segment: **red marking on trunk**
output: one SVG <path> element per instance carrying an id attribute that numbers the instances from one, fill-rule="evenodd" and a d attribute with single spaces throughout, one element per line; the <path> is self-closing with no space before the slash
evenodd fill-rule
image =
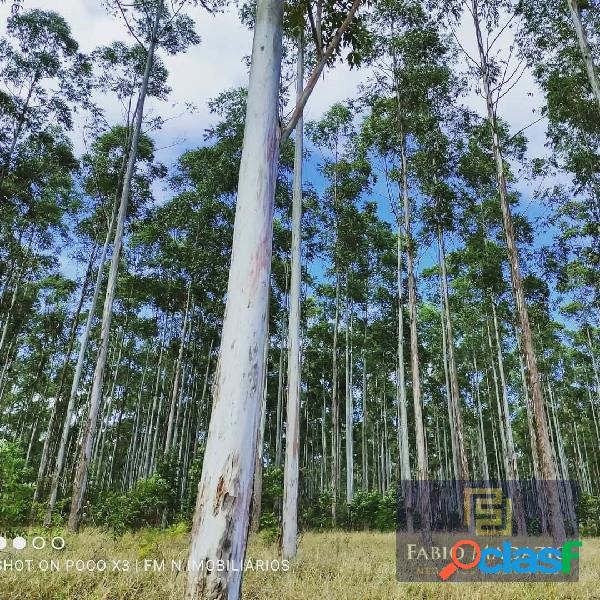
<path id="1" fill-rule="evenodd" d="M 216 516 L 222 504 L 223 500 L 228 494 L 227 490 L 225 488 L 225 483 L 222 475 L 219 479 L 216 492 L 214 507 L 214 512 Z"/>

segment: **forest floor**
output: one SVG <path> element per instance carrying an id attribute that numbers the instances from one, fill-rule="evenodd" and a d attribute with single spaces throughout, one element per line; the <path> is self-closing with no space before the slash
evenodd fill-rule
<path id="1" fill-rule="evenodd" d="M 246 571 L 242 596 L 246 600 L 387 600 L 393 599 L 504 600 L 600 599 L 600 539 L 585 539 L 583 543 L 580 582 L 575 584 L 497 584 L 401 584 L 395 580 L 395 537 L 393 533 L 306 533 L 301 538 L 298 555 L 287 572 Z M 110 534 L 88 529 L 76 537 L 65 534 L 65 547 L 62 551 L 34 550 L 31 546 L 19 551 L 7 548 L 0 552 L 0 600 L 161 600 L 181 598 L 186 574 L 171 569 L 172 561 L 187 560 L 189 534 L 175 528 L 167 531 L 145 530 L 114 540 Z M 273 560 L 278 558 L 276 545 L 259 535 L 252 539 L 248 555 L 253 559 Z M 77 572 L 76 560 L 93 561 L 102 568 L 102 560 L 106 561 L 106 570 L 102 572 L 87 572 L 94 564 L 78 565 L 87 570 Z M 31 570 L 14 571 L 18 560 L 31 560 Z M 49 559 L 57 560 L 60 572 L 39 570 L 50 567 Z M 157 570 L 163 558 L 166 566 L 164 571 Z M 7 561 L 12 561 L 13 569 L 7 569 Z M 67 571 L 67 561 L 74 561 Z M 126 564 L 129 560 L 129 571 L 125 571 Z"/>

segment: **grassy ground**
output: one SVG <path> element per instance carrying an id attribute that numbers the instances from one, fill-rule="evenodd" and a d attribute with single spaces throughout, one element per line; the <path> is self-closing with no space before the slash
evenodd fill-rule
<path id="1" fill-rule="evenodd" d="M 298 556 L 287 572 L 245 572 L 243 597 L 247 600 L 366 600 L 414 599 L 499 600 L 600 599 L 600 539 L 585 540 L 582 554 L 580 583 L 574 584 L 400 584 L 395 579 L 395 534 L 333 532 L 329 533 L 307 533 L 301 538 Z M 186 573 L 171 572 L 170 567 L 164 572 L 125 572 L 112 570 L 112 560 L 143 561 L 149 559 L 159 561 L 164 558 L 167 566 L 172 559 L 185 561 L 190 535 L 176 529 L 165 532 L 145 531 L 126 535 L 117 541 L 101 531 L 86 530 L 77 537 L 65 535 L 66 547 L 60 553 L 28 548 L 20 551 L 6 549 L 0 552 L 0 569 L 4 560 L 32 559 L 32 572 L 0 570 L 0 600 L 163 600 L 181 597 Z M 65 572 L 65 566 L 68 559 L 107 560 L 106 572 Z M 251 541 L 249 556 L 253 559 L 278 559 L 276 545 L 259 536 Z M 61 572 L 40 572 L 39 560 L 52 558 L 60 560 Z"/>

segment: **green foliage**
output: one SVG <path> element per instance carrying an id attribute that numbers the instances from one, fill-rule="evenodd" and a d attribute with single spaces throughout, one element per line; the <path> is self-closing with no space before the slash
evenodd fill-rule
<path id="1" fill-rule="evenodd" d="M 260 531 L 267 543 L 274 543 L 278 539 L 280 531 L 279 521 L 276 514 L 272 512 L 261 512 L 260 521 Z"/>
<path id="2" fill-rule="evenodd" d="M 268 512 L 270 511 L 279 514 L 281 505 L 283 498 L 283 468 L 279 467 L 271 467 L 263 471 L 262 507 Z"/>
<path id="3" fill-rule="evenodd" d="M 32 470 L 25 466 L 25 455 L 20 445 L 0 439 L 0 531 L 11 531 L 15 527 L 26 524 L 33 495 Z"/>
<path id="4" fill-rule="evenodd" d="M 150 478 L 140 480 L 127 494 L 122 494 L 112 491 L 99 495 L 93 505 L 91 512 L 91 522 L 96 525 L 103 526 L 111 530 L 115 536 L 123 535 L 127 530 L 135 530 L 145 527 L 158 527 L 165 524 L 165 515 L 174 502 L 174 494 L 170 484 L 157 473 Z"/>
<path id="5" fill-rule="evenodd" d="M 317 529 L 319 530 L 332 528 L 332 494 L 330 490 L 324 490 L 318 497 L 311 502 L 306 502 L 303 507 L 300 520 L 304 528 L 311 529 Z"/>
<path id="6" fill-rule="evenodd" d="M 204 457 L 205 445 L 200 445 L 197 449 L 195 458 L 194 457 L 188 470 L 187 483 L 187 493 L 184 499 L 183 507 L 182 511 L 187 523 L 191 523 L 192 522 L 198 487 L 201 477 Z"/>
<path id="7" fill-rule="evenodd" d="M 348 505 L 348 527 L 351 529 L 377 529 L 383 531 L 396 529 L 396 514 L 397 506 L 395 489 L 392 489 L 383 494 L 373 491 L 359 491 L 355 492 L 352 502 Z"/>
<path id="8" fill-rule="evenodd" d="M 577 508 L 579 525 L 579 532 L 581 536 L 594 537 L 600 536 L 600 497 L 585 493 L 580 496 Z"/>

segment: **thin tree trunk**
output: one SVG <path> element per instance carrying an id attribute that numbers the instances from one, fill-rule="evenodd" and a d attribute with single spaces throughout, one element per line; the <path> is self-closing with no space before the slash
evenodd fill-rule
<path id="1" fill-rule="evenodd" d="M 485 439 L 485 434 L 481 401 L 480 392 L 479 374 L 475 355 L 473 355 L 473 361 L 475 385 L 475 396 L 477 404 L 478 423 L 481 440 L 482 463 L 483 477 L 485 483 L 490 481 L 487 453 L 487 447 Z"/>
<path id="2" fill-rule="evenodd" d="M 165 315 L 165 322 L 163 332 L 160 341 L 159 361 L 157 365 L 155 382 L 153 387 L 152 400 L 152 404 L 144 447 L 144 462 L 142 473 L 144 477 L 149 477 L 150 464 L 152 447 L 152 443 L 155 434 L 154 432 L 158 427 L 158 418 L 157 409 L 160 381 L 162 370 L 162 363 L 168 327 L 167 322 L 167 315 Z M 156 422 L 155 420 L 156 413 Z"/>
<path id="3" fill-rule="evenodd" d="M 478 9 L 478 0 L 472 0 L 472 12 L 475 28 L 480 59 L 481 75 L 486 101 L 489 121 L 492 131 L 492 143 L 496 166 L 499 196 L 511 275 L 512 288 L 521 332 L 523 352 L 526 368 L 529 391 L 533 406 L 538 445 L 538 450 L 543 479 L 550 482 L 556 480 L 556 474 L 553 462 L 547 424 L 545 419 L 544 402 L 534 344 L 522 280 L 519 257 L 509 201 L 503 160 L 498 132 L 496 112 L 490 83 L 490 69 L 481 31 Z M 550 529 L 555 542 L 560 545 L 565 539 L 565 529 L 557 486 L 549 483 L 547 487 Z"/>
<path id="4" fill-rule="evenodd" d="M 332 466 L 331 477 L 332 499 L 332 522 L 335 527 L 337 518 L 338 477 L 339 467 L 339 410 L 338 387 L 337 348 L 339 322 L 339 306 L 340 302 L 339 295 L 339 274 L 336 267 L 335 313 L 332 350 Z"/>
<path id="5" fill-rule="evenodd" d="M 202 418 L 202 412 L 205 408 L 206 396 L 210 371 L 211 361 L 211 357 L 213 346 L 213 339 L 211 339 L 207 356 L 206 370 L 205 371 L 201 397 L 199 402 L 198 419 L 198 423 L 194 440 L 192 455 L 194 459 L 197 451 L 198 439 L 199 434 L 204 425 Z M 206 414 L 208 420 L 208 410 L 205 410 Z M 267 350 L 268 352 L 268 344 L 266 344 Z M 264 423 L 263 425 L 263 434 L 264 432 Z"/>
<path id="6" fill-rule="evenodd" d="M 408 283 L 408 298 L 410 329 L 411 366 L 413 399 L 415 422 L 415 438 L 417 450 L 417 475 L 420 505 L 421 521 L 421 529 L 425 545 L 429 546 L 431 542 L 431 521 L 428 482 L 428 465 L 422 409 L 422 404 L 419 359 L 418 350 L 417 313 L 416 280 L 414 270 L 414 243 L 411 232 L 411 219 L 410 202 L 408 194 L 408 168 L 404 136 L 402 136 L 400 147 L 402 166 L 402 187 L 404 211 L 404 226 L 406 238 L 406 248 Z"/>
<path id="7" fill-rule="evenodd" d="M 190 280 L 188 290 L 185 310 L 180 339 L 180 345 L 175 367 L 174 378 L 169 415 L 167 426 L 167 431 L 164 452 L 165 456 L 170 451 L 174 435 L 175 413 L 179 409 L 180 403 L 178 403 L 179 393 L 179 385 L 183 360 L 190 307 L 192 285 Z"/>
<path id="8" fill-rule="evenodd" d="M 262 506 L 263 465 L 264 453 L 264 437 L 266 418 L 266 410 L 268 386 L 267 384 L 268 374 L 268 357 L 269 345 L 268 322 L 267 325 L 267 333 L 266 337 L 267 341 L 264 348 L 264 375 L 263 392 L 261 404 L 260 424 L 259 426 L 256 453 L 256 459 L 254 477 L 252 503 L 252 512 L 250 522 L 251 531 L 255 533 L 259 531 Z"/>
<path id="9" fill-rule="evenodd" d="M 444 238 L 442 229 L 438 226 L 438 238 L 444 311 L 445 315 L 450 383 L 452 392 L 451 397 L 453 404 L 453 412 L 454 422 L 452 426 L 455 430 L 457 458 L 458 468 L 457 479 L 465 481 L 469 479 L 469 471 L 464 443 L 463 424 L 460 401 L 460 393 L 458 381 L 458 374 L 454 351 L 454 338 L 452 321 L 450 312 L 447 274 L 445 252 Z"/>
<path id="10" fill-rule="evenodd" d="M 398 307 L 398 345 L 397 349 L 398 361 L 397 389 L 398 417 L 398 440 L 400 471 L 404 495 L 404 503 L 406 511 L 407 531 L 412 534 L 413 528 L 412 497 L 410 458 L 408 427 L 407 404 L 405 373 L 404 344 L 404 326 L 402 264 L 402 244 L 401 221 L 398 216 L 397 225 L 397 285 Z"/>
<path id="11" fill-rule="evenodd" d="M 284 558 L 290 559 L 296 556 L 298 527 L 297 521 L 299 476 L 298 451 L 300 440 L 300 423 L 301 355 L 300 336 L 301 314 L 301 241 L 302 206 L 303 121 L 301 115 L 296 124 L 292 215 L 292 230 L 290 300 L 288 332 L 287 418 L 284 481 L 282 552 Z M 300 100 L 303 88 L 303 69 L 304 65 L 303 36 L 301 32 L 298 38 L 297 74 L 297 99 Z"/>
<path id="12" fill-rule="evenodd" d="M 79 301 L 74 315 L 72 324 L 65 353 L 65 358 L 57 391 L 48 424 L 36 481 L 36 485 L 33 498 L 33 504 L 39 500 L 48 466 L 48 459 L 50 455 L 50 448 L 53 443 L 54 433 L 56 423 L 59 413 L 64 382 L 73 347 L 76 332 L 82 307 L 85 300 L 89 278 L 92 269 L 96 249 L 94 249 L 90 254 L 90 256 L 83 282 Z"/>
<path id="13" fill-rule="evenodd" d="M 600 109 L 600 78 L 596 67 L 594 63 L 591 50 L 585 29 L 581 19 L 581 10 L 579 6 L 580 0 L 567 0 L 567 2 L 575 30 L 578 42 L 587 73 L 592 92 Z"/>
<path id="14" fill-rule="evenodd" d="M 156 40 L 162 11 L 157 8 L 146 59 L 145 69 L 136 109 L 136 119 L 120 203 L 112 257 L 103 312 L 100 343 L 94 376 L 89 412 L 86 423 L 73 487 L 73 494 L 68 526 L 71 531 L 78 532 L 87 490 L 89 464 L 98 413 L 100 405 L 109 340 L 114 298 L 115 294 L 129 195 L 135 167 L 144 111 L 144 107 L 157 39 Z"/>
<path id="15" fill-rule="evenodd" d="M 367 491 L 369 486 L 368 477 L 368 460 L 367 437 L 368 418 L 367 395 L 367 367 L 366 352 L 367 338 L 368 316 L 368 296 L 365 305 L 365 311 L 364 318 L 365 318 L 362 355 L 362 429 L 361 433 L 362 481 L 362 490 Z"/>
<path id="16" fill-rule="evenodd" d="M 455 496 L 453 504 L 455 505 L 461 522 L 463 518 L 463 485 L 460 477 L 459 454 L 458 449 L 456 419 L 455 418 L 455 403 L 452 398 L 453 394 L 453 389 L 450 383 L 450 371 L 448 361 L 448 347 L 445 306 L 442 272 L 440 268 L 439 287 L 440 285 L 440 315 L 442 339 L 442 358 L 444 366 L 445 388 L 447 403 L 448 421 L 449 425 L 452 457 L 452 477 L 454 480 L 454 490 Z"/>
<path id="17" fill-rule="evenodd" d="M 519 477 L 516 452 L 514 443 L 508 396 L 501 339 L 500 338 L 497 314 L 494 301 L 491 301 L 494 323 L 494 327 L 497 349 L 498 368 L 500 380 L 502 402 L 499 406 L 499 414 L 501 415 L 506 443 L 506 455 L 505 466 L 509 489 L 511 496 L 518 535 L 526 535 L 526 527 L 523 504 L 518 483 Z"/>
<path id="18" fill-rule="evenodd" d="M 352 501 L 353 493 L 353 423 L 352 362 L 351 355 L 352 309 L 348 297 L 348 275 L 346 271 L 346 306 L 345 347 L 346 377 L 345 410 L 345 434 L 346 474 L 346 503 L 348 504 Z"/>
<path id="19" fill-rule="evenodd" d="M 280 467 L 282 463 L 283 447 L 283 412 L 284 378 L 284 346 L 287 337 L 286 326 L 284 320 L 284 313 L 281 316 L 281 324 L 279 356 L 277 399 L 276 427 L 275 452 L 275 466 Z M 284 307 L 287 302 L 288 292 L 288 264 L 284 262 L 285 274 L 285 291 L 284 296 L 286 300 Z"/>
<path id="20" fill-rule="evenodd" d="M 322 452 L 321 461 L 321 492 L 325 490 L 327 479 L 327 438 L 326 431 L 327 427 L 326 418 L 326 400 L 325 377 L 323 373 L 322 380 L 322 408 L 321 431 L 321 448 Z"/>

